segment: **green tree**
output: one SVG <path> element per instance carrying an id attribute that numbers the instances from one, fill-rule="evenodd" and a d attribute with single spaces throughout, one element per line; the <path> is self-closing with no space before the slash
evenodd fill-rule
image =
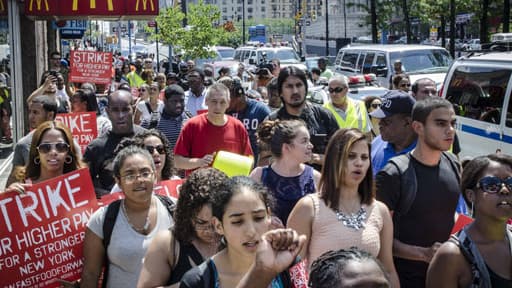
<path id="1" fill-rule="evenodd" d="M 182 22 L 185 16 L 179 7 L 174 7 L 162 10 L 156 19 L 159 29 L 159 35 L 155 35 L 153 30 L 153 38 L 158 38 L 163 43 L 177 47 L 182 50 L 185 56 L 193 59 L 202 58 L 206 58 L 214 56 L 214 52 L 206 48 L 217 45 L 221 42 L 226 41 L 228 35 L 221 25 L 215 25 L 220 21 L 221 13 L 217 7 L 209 4 L 204 4 L 203 0 L 199 0 L 197 4 L 189 3 L 186 17 L 188 25 L 182 28 Z"/>

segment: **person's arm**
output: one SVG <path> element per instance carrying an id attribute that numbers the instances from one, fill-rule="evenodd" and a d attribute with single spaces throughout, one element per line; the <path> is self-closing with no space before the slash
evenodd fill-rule
<path id="1" fill-rule="evenodd" d="M 472 281 L 471 267 L 462 254 L 459 248 L 456 244 L 449 242 L 445 242 L 441 247 L 432 260 L 427 270 L 426 283 L 426 288 L 438 288 L 461 287 L 467 287 Z"/>
<path id="2" fill-rule="evenodd" d="M 383 264 L 387 272 L 390 276 L 390 280 L 392 284 L 392 287 L 400 287 L 399 279 L 394 265 L 393 258 L 392 250 L 393 244 L 393 225 L 389 211 L 385 205 L 381 202 L 377 202 L 377 207 L 379 211 L 383 220 L 383 226 L 380 232 L 380 239 L 381 247 L 379 253 L 377 257 Z"/>
<path id="3" fill-rule="evenodd" d="M 138 109 L 140 109 L 138 104 L 135 109 L 134 118 L 134 124 L 139 125 L 140 125 L 141 121 L 142 112 Z M 141 102 L 138 103 L 146 103 L 141 101 Z"/>
<path id="4" fill-rule="evenodd" d="M 321 173 L 314 169 L 313 172 L 313 176 L 315 184 L 316 189 L 317 191 L 319 190 L 319 186 L 321 175 Z"/>
<path id="5" fill-rule="evenodd" d="M 41 95 L 43 95 L 48 88 L 49 88 L 52 83 L 56 83 L 57 80 L 56 77 L 52 76 L 53 75 L 48 75 L 45 81 L 42 85 L 32 92 L 32 93 L 27 99 L 27 103 L 30 103 L 34 97 Z"/>
<path id="6" fill-rule="evenodd" d="M 262 167 L 257 167 L 250 173 L 249 177 L 258 182 L 261 183 L 262 181 L 261 176 L 262 178 Z"/>
<path id="7" fill-rule="evenodd" d="M 166 230 L 157 234 L 157 235 L 152 241 L 147 250 L 137 286 L 139 288 L 160 287 L 164 286 L 170 277 L 173 267 L 170 267 L 175 260 L 174 251 L 171 251 L 171 241 L 174 241 L 172 233 L 170 230 Z M 168 287 L 178 287 L 179 283 Z"/>
<path id="8" fill-rule="evenodd" d="M 311 197 L 303 197 L 295 206 L 291 212 L 288 218 L 287 223 L 287 227 L 295 230 L 300 235 L 305 235 L 307 239 L 305 244 L 303 248 L 300 253 L 300 258 L 305 259 L 308 254 L 309 242 L 311 238 L 312 230 L 312 225 L 314 214 L 314 205 L 313 201 Z"/>
<path id="9" fill-rule="evenodd" d="M 86 230 L 83 249 L 83 256 L 84 261 L 80 284 L 80 288 L 98 288 L 98 281 L 102 271 L 104 258 L 105 254 L 105 249 L 103 245 L 103 240 L 88 228 Z"/>
<path id="10" fill-rule="evenodd" d="M 179 155 L 175 155 L 174 157 L 175 163 L 175 167 L 179 169 L 184 169 L 189 170 L 203 167 L 207 167 L 212 163 L 214 156 L 214 154 L 208 154 L 201 158 L 191 158 Z"/>
<path id="11" fill-rule="evenodd" d="M 285 270 L 293 264 L 297 256 L 305 244 L 307 239 L 304 235 L 299 236 L 296 232 L 291 229 L 279 229 L 269 231 L 263 235 L 259 244 L 254 263 L 238 284 L 236 288 L 255 288 L 268 287 L 274 278 L 280 273 Z"/>
<path id="12" fill-rule="evenodd" d="M 432 246 L 428 247 L 424 247 L 413 245 L 406 244 L 395 238 L 393 241 L 393 253 L 394 257 L 417 261 L 421 261 L 423 262 L 430 263 L 437 250 L 438 250 L 442 243 L 436 242 Z"/>

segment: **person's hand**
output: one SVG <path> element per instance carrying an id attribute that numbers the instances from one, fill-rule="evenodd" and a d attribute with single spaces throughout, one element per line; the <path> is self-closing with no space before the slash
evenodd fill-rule
<path id="1" fill-rule="evenodd" d="M 215 154 L 208 154 L 199 159 L 199 168 L 203 167 L 207 167 L 210 166 L 213 161 Z"/>
<path id="2" fill-rule="evenodd" d="M 16 182 L 14 183 L 13 183 L 6 188 L 4 192 L 6 193 L 9 192 L 16 192 L 19 194 L 25 194 L 26 189 L 32 186 L 31 184 L 28 184 Z"/>
<path id="3" fill-rule="evenodd" d="M 48 88 L 52 85 L 55 85 L 57 83 L 57 79 L 56 77 L 52 75 L 48 75 L 43 84 L 46 88 Z"/>
<path id="4" fill-rule="evenodd" d="M 435 254 L 440 247 L 441 247 L 442 243 L 438 242 L 436 242 L 430 247 L 428 247 L 424 248 L 424 257 L 423 261 L 429 263 L 430 263 Z"/>
<path id="5" fill-rule="evenodd" d="M 300 237 L 294 229 L 277 229 L 275 230 L 270 230 L 261 237 L 257 252 L 254 266 L 255 265 L 258 270 L 265 271 L 276 275 L 290 267 L 295 261 L 297 256 L 306 242 L 306 235 L 300 235 Z"/>
<path id="6" fill-rule="evenodd" d="M 80 287 L 80 280 L 79 280 L 72 282 L 61 279 L 55 279 L 61 284 L 60 287 L 63 288 L 75 288 Z"/>

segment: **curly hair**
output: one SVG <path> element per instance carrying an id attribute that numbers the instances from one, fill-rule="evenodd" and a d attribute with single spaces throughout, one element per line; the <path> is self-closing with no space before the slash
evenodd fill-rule
<path id="1" fill-rule="evenodd" d="M 133 138 L 126 138 L 122 139 L 120 143 L 116 147 L 114 151 L 114 156 L 118 153 L 124 148 L 134 145 L 145 149 L 144 140 L 149 137 L 152 136 L 156 137 L 160 139 L 165 148 L 166 159 L 164 166 L 162 170 L 161 180 L 167 180 L 171 179 L 173 175 L 176 175 L 176 169 L 174 165 L 174 155 L 171 149 L 168 141 L 166 136 L 162 134 L 159 130 L 155 129 L 150 129 L 135 135 Z"/>
<path id="2" fill-rule="evenodd" d="M 225 183 L 228 179 L 227 175 L 220 171 L 214 168 L 202 168 L 191 173 L 180 189 L 180 194 L 174 216 L 175 224 L 173 230 L 173 234 L 179 242 L 189 243 L 197 236 L 193 221 L 204 205 L 211 205 L 213 196 L 221 190 L 225 190 Z"/>
<path id="3" fill-rule="evenodd" d="M 37 148 L 46 132 L 53 129 L 59 131 L 67 144 L 69 145 L 68 155 L 73 159 L 70 163 L 64 163 L 63 172 L 65 174 L 86 166 L 79 160 L 78 153 L 75 149 L 75 146 L 73 141 L 73 137 L 68 127 L 61 122 L 55 121 L 46 121 L 38 126 L 33 135 L 29 153 L 29 158 L 25 168 L 25 173 L 21 173 L 20 177 L 26 178 L 34 180 L 40 177 L 42 168 L 40 163 L 34 162 L 34 159 L 39 158 L 39 152 Z"/>
<path id="4" fill-rule="evenodd" d="M 341 249 L 337 251 L 329 251 L 323 254 L 312 263 L 308 287 L 316 288 L 323 287 L 329 287 L 334 288 L 341 287 L 344 269 L 350 261 L 356 261 L 362 263 L 362 262 L 371 261 L 375 262 L 378 266 L 386 279 L 391 288 L 389 276 L 381 263 L 369 253 L 359 250 L 354 247 L 347 250 Z"/>

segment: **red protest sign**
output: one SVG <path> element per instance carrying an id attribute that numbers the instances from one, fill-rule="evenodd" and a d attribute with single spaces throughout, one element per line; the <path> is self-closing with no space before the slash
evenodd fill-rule
<path id="1" fill-rule="evenodd" d="M 56 279 L 71 281 L 79 280 L 82 267 L 82 245 L 85 234 L 86 224 L 97 207 L 93 185 L 87 167 L 44 182 L 33 184 L 22 196 L 14 192 L 0 194 L 0 287 L 61 287 Z"/>
<path id="2" fill-rule="evenodd" d="M 107 84 L 111 82 L 112 52 L 83 51 L 78 51 L 72 50 L 70 57 L 70 82 L 75 82 L 79 83 L 90 82 L 98 84 Z"/>
<path id="3" fill-rule="evenodd" d="M 155 194 L 157 194 L 177 199 L 179 196 L 179 190 L 184 181 L 183 179 L 178 179 L 174 180 L 166 180 L 156 184 L 155 185 L 153 190 Z"/>
<path id="4" fill-rule="evenodd" d="M 80 112 L 78 113 L 71 113 L 57 114 L 56 120 L 61 122 L 67 126 L 70 130 L 75 140 L 79 145 L 83 154 L 88 144 L 97 137 L 96 112 Z"/>

